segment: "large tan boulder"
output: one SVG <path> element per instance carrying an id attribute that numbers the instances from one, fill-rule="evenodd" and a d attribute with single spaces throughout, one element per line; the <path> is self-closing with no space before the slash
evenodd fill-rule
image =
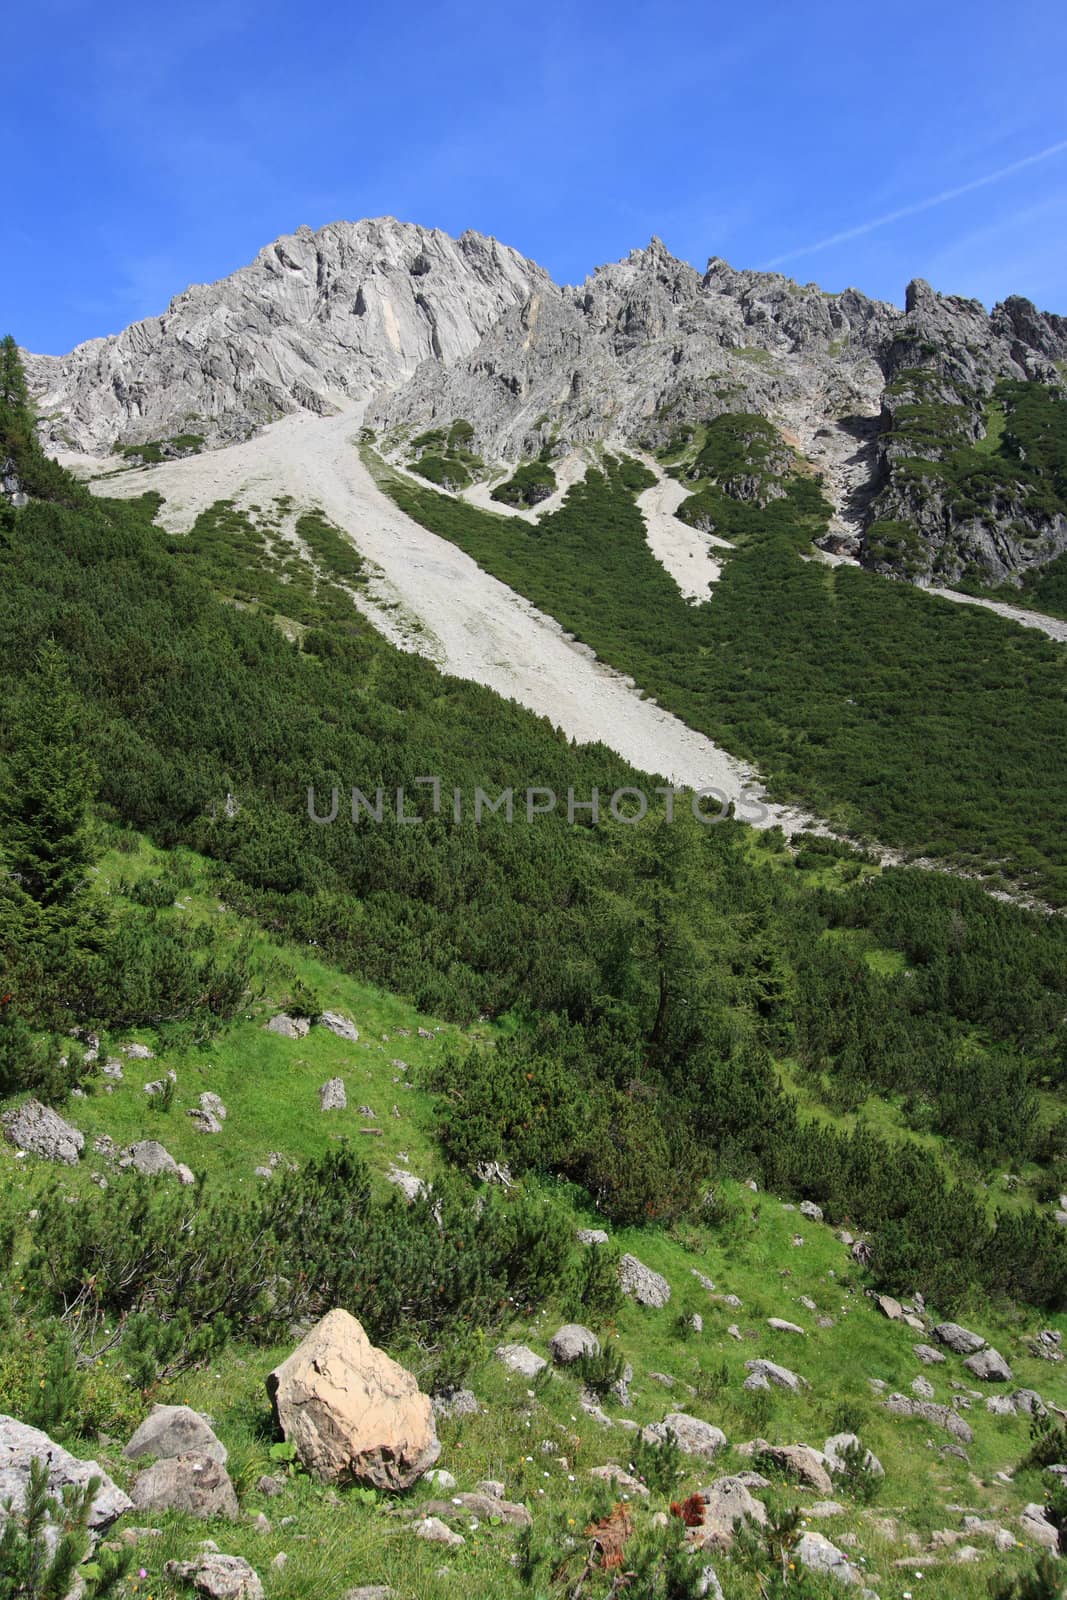
<path id="1" fill-rule="evenodd" d="M 325 1482 L 352 1480 L 391 1492 L 408 1488 L 437 1461 L 440 1452 L 431 1403 L 411 1374 L 370 1342 L 359 1321 L 342 1309 L 330 1311 L 308 1334 L 290 1357 L 267 1377 L 267 1387 L 279 1429 L 309 1473 Z"/>

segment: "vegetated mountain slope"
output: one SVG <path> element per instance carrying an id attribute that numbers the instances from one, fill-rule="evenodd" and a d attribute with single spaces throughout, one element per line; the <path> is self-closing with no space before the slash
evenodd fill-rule
<path id="1" fill-rule="evenodd" d="M 636 1537 L 626 1556 L 646 1572 L 645 1600 L 695 1600 L 711 1560 L 731 1600 L 761 1600 L 782 1566 L 782 1536 L 802 1573 L 800 1515 L 826 1525 L 887 1596 L 904 1589 L 899 1560 L 919 1555 L 932 1596 L 973 1600 L 992 1577 L 1032 1572 L 1032 1538 L 1055 1539 L 1057 1485 L 1040 1470 L 1065 1444 L 1057 1419 L 1030 1452 L 1030 1408 L 1061 1404 L 1067 1237 L 1054 1215 L 1067 1175 L 1064 1012 L 1067 922 L 998 903 L 969 883 L 870 863 L 834 841 L 698 826 L 683 808 L 626 826 L 555 814 L 514 822 L 408 798 L 424 820 L 321 824 L 308 816 L 305 789 L 406 783 L 427 772 L 494 792 L 523 771 L 581 795 L 642 780 L 604 748 L 575 748 L 543 721 L 386 643 L 352 605 L 367 575 L 338 530 L 285 504 L 208 506 L 180 539 L 152 525 L 153 502 L 102 501 L 33 453 L 30 418 L 3 406 L 0 425 L 33 493 L 22 508 L 0 505 L 0 1126 L 0 1409 L 42 1424 L 130 1484 L 137 1469 L 118 1451 L 157 1398 L 207 1409 L 220 1433 L 245 1519 L 213 1523 L 215 1541 L 265 1573 L 268 1593 L 315 1600 L 382 1578 L 410 1600 L 571 1594 L 587 1554 L 600 1465 L 630 1468 Z M 354 1314 L 448 1406 L 463 1383 L 475 1397 L 439 1423 L 458 1490 L 492 1477 L 531 1509 L 530 1541 L 434 1484 L 435 1513 L 462 1527 L 447 1559 L 415 1538 L 405 1512 L 426 1506 L 429 1484 L 404 1497 L 314 1486 L 272 1442 L 262 1378 L 293 1348 L 293 1328 L 338 1305 Z M 669 1507 L 713 1478 L 752 1471 L 769 1530 L 691 1559 Z M 129 1512 L 147 1592 L 177 1600 L 165 1563 L 202 1549 L 203 1522 L 152 1506 Z M 490 1352 L 515 1339 L 546 1353 L 558 1322 L 592 1323 L 613 1358 L 533 1384 Z M 1013 1374 L 969 1393 L 957 1355 L 929 1369 L 915 1346 L 952 1312 L 994 1343 Z M 859 1466 L 799 1484 L 771 1450 L 854 1430 L 886 1467 L 881 1490 Z M 60 1177 L 17 1145 L 27 1093 L 52 1104 L 85 1145 Z M 681 1411 L 724 1432 L 714 1465 L 638 1434 Z M 663 1274 L 672 1299 L 657 1309 L 620 1296 L 617 1248 Z M 163 1147 L 206 1184 L 131 1171 Z M 436 1184 L 410 1205 L 385 1198 L 389 1170 Z M 900 1292 L 912 1324 L 867 1299 L 866 1288 Z M 615 1573 L 590 1570 L 582 1594 L 607 1600 Z M 485 1163 L 511 1166 L 511 1187 L 475 1180 Z M 347 1105 L 322 1110 L 321 1088 L 346 1079 Z M 576 1225 L 607 1231 L 608 1246 L 578 1247 Z M 626 1360 L 635 1368 L 628 1396 L 610 1390 Z"/>
<path id="2" fill-rule="evenodd" d="M 952 583 L 962 576 L 998 582 L 1039 567 L 1067 548 L 1067 493 L 1062 468 L 1061 365 L 1067 358 L 1067 321 L 1013 297 L 987 315 L 979 303 L 936 294 L 920 280 L 909 286 L 904 312 L 850 289 L 836 296 L 772 273 L 736 271 L 714 257 L 703 274 L 672 257 L 658 239 L 572 288 L 557 287 L 541 269 L 495 241 L 467 232 L 456 242 L 441 233 L 384 219 L 296 232 L 264 250 L 253 264 L 216 284 L 188 289 L 164 314 L 63 356 L 28 358 L 46 436 L 56 447 L 97 452 L 148 445 L 151 456 L 181 454 L 235 438 L 297 407 L 322 413 L 344 399 L 377 398 L 367 418 L 375 427 L 412 434 L 465 419 L 474 456 L 511 464 L 609 438 L 659 448 L 726 411 L 769 417 L 824 476 L 833 507 L 831 544 L 893 574 Z M 955 455 L 979 448 L 983 474 Z M 1034 452 L 1050 425 L 1060 444 Z M 1013 425 L 999 431 L 1007 406 Z"/>

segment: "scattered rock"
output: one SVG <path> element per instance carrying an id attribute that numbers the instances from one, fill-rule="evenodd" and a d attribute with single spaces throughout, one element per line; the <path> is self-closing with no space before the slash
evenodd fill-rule
<path id="1" fill-rule="evenodd" d="M 823 1210 L 815 1203 L 811 1201 L 804 1201 L 800 1203 L 799 1210 L 800 1214 L 813 1221 L 822 1222 L 824 1218 Z"/>
<path id="2" fill-rule="evenodd" d="M 913 1380 L 911 1387 L 912 1393 L 921 1399 L 934 1400 L 935 1390 L 933 1384 L 924 1377 L 920 1376 Z"/>
<path id="3" fill-rule="evenodd" d="M 775 1331 L 782 1332 L 804 1336 L 806 1331 L 795 1323 L 776 1317 L 767 1318 L 768 1326 Z"/>
<path id="4" fill-rule="evenodd" d="M 600 1350 L 600 1344 L 595 1334 L 589 1329 L 581 1325 L 569 1324 L 560 1328 L 551 1340 L 550 1347 L 553 1360 L 559 1365 L 568 1365 L 579 1361 L 583 1355 L 597 1355 Z"/>
<path id="5" fill-rule="evenodd" d="M 132 1060 L 148 1060 L 155 1059 L 155 1052 L 144 1044 L 134 1041 L 120 1047 L 120 1053 Z"/>
<path id="6" fill-rule="evenodd" d="M 226 1468 L 218 1461 L 203 1455 L 190 1454 L 181 1457 L 158 1460 L 138 1475 L 131 1490 L 133 1505 L 140 1510 L 173 1510 L 204 1518 L 223 1517 L 235 1520 L 240 1515 L 237 1498 Z"/>
<path id="7" fill-rule="evenodd" d="M 440 1491 L 449 1492 L 457 1488 L 457 1481 L 451 1472 L 442 1468 L 434 1468 L 425 1474 L 424 1481 L 431 1484 Z"/>
<path id="8" fill-rule="evenodd" d="M 983 1381 L 996 1382 L 1012 1381 L 1013 1374 L 1009 1365 L 995 1349 L 987 1347 L 964 1361 L 964 1366 L 976 1377 Z"/>
<path id="9" fill-rule="evenodd" d="M 260 1579 L 250 1564 L 242 1558 L 223 1554 L 216 1551 L 205 1551 L 196 1560 L 188 1562 L 168 1561 L 164 1569 L 168 1577 L 181 1584 L 193 1587 L 196 1593 L 206 1600 L 263 1600 L 264 1590 Z"/>
<path id="10" fill-rule="evenodd" d="M 352 1479 L 389 1492 L 408 1488 L 436 1461 L 440 1453 L 429 1396 L 422 1394 L 413 1376 L 381 1350 L 371 1344 L 360 1323 L 346 1311 L 337 1308 L 322 1318 L 288 1359 L 268 1376 L 267 1387 L 279 1428 L 308 1472 L 325 1482 Z"/>
<path id="11" fill-rule="evenodd" d="M 528 1527 L 532 1525 L 532 1518 L 526 1506 L 481 1493 L 461 1493 L 453 1496 L 450 1501 L 432 1501 L 423 1506 L 419 1514 L 423 1520 L 454 1517 L 461 1513 L 486 1521 L 496 1520 L 509 1526 Z"/>
<path id="12" fill-rule="evenodd" d="M 800 1565 L 811 1571 L 828 1575 L 845 1584 L 861 1584 L 862 1574 L 848 1559 L 844 1552 L 823 1535 L 812 1530 L 804 1533 L 794 1549 L 793 1554 Z"/>
<path id="13" fill-rule="evenodd" d="M 349 1018 L 339 1013 L 331 1011 L 325 1011 L 320 1014 L 319 1019 L 320 1024 L 333 1034 L 351 1043 L 358 1042 L 359 1032 L 354 1022 Z"/>
<path id="14" fill-rule="evenodd" d="M 465 1542 L 462 1536 L 452 1530 L 438 1517 L 430 1516 L 416 1523 L 413 1530 L 416 1536 L 426 1541 L 453 1547 L 462 1546 Z"/>
<path id="15" fill-rule="evenodd" d="M 188 1110 L 186 1115 L 193 1120 L 196 1131 L 210 1135 L 222 1133 L 222 1123 L 212 1112 L 201 1107 L 196 1107 Z"/>
<path id="16" fill-rule="evenodd" d="M 945 1322 L 933 1327 L 933 1337 L 957 1354 L 966 1356 L 971 1355 L 985 1348 L 986 1340 L 981 1336 L 953 1322 Z"/>
<path id="17" fill-rule="evenodd" d="M 178 1164 L 161 1143 L 154 1140 L 143 1140 L 130 1145 L 123 1153 L 119 1163 L 122 1168 L 132 1168 L 139 1173 L 146 1176 L 180 1176 Z"/>
<path id="18" fill-rule="evenodd" d="M 1031 1542 L 1037 1544 L 1054 1553 L 1058 1552 L 1059 1540 L 1057 1529 L 1047 1518 L 1044 1507 L 1035 1503 L 1026 1505 L 1018 1521 L 1024 1537 Z"/>
<path id="19" fill-rule="evenodd" d="M 347 1098 L 344 1080 L 338 1076 L 327 1081 L 319 1089 L 320 1107 L 321 1111 L 342 1110 L 347 1109 Z"/>
<path id="20" fill-rule="evenodd" d="M 409 1171 L 393 1163 L 385 1175 L 387 1181 L 400 1189 L 402 1193 L 409 1202 L 413 1202 L 427 1192 L 427 1186 L 425 1182 Z"/>
<path id="21" fill-rule="evenodd" d="M 845 1514 L 847 1508 L 841 1503 L 831 1500 L 816 1502 L 806 1508 L 806 1515 L 811 1518 L 825 1519 Z"/>
<path id="22" fill-rule="evenodd" d="M 525 1345 L 512 1343 L 498 1346 L 495 1351 L 497 1358 L 511 1371 L 530 1379 L 534 1378 L 548 1366 L 548 1362 Z"/>
<path id="23" fill-rule="evenodd" d="M 727 1447 L 727 1439 L 722 1430 L 715 1426 L 685 1413 L 670 1413 L 659 1423 L 648 1426 L 643 1431 L 642 1437 L 649 1443 L 658 1444 L 664 1441 L 669 1435 L 673 1435 L 680 1450 L 687 1455 L 696 1456 L 708 1461 L 714 1460 L 716 1454 Z"/>
<path id="24" fill-rule="evenodd" d="M 124 1457 L 133 1460 L 146 1456 L 164 1459 L 192 1455 L 209 1458 L 224 1466 L 229 1458 L 227 1450 L 201 1415 L 187 1406 L 157 1404 L 131 1437 L 123 1452 Z"/>
<path id="25" fill-rule="evenodd" d="M 431 1395 L 431 1402 L 435 1417 L 442 1419 L 452 1417 L 478 1414 L 480 1408 L 476 1397 L 471 1390 L 463 1388 L 454 1388 Z"/>
<path id="26" fill-rule="evenodd" d="M 92 1477 L 100 1480 L 100 1486 L 89 1513 L 88 1527 L 95 1532 L 102 1531 L 131 1508 L 133 1503 L 95 1461 L 77 1458 L 57 1444 L 45 1433 L 6 1415 L 0 1415 L 0 1507 L 9 1500 L 16 1511 L 24 1510 L 31 1462 L 37 1460 L 47 1463 L 49 1491 L 58 1497 L 66 1486 L 84 1487 Z"/>
<path id="27" fill-rule="evenodd" d="M 609 1243 L 609 1234 L 602 1229 L 579 1229 L 576 1233 L 576 1238 L 579 1243 L 586 1245 L 599 1245 Z"/>
<path id="28" fill-rule="evenodd" d="M 803 1444 L 788 1445 L 770 1445 L 760 1450 L 760 1459 L 771 1462 L 780 1471 L 822 1495 L 829 1496 L 832 1492 L 832 1483 L 828 1468 L 829 1463 L 823 1453 Z"/>
<path id="29" fill-rule="evenodd" d="M 973 1443 L 973 1433 L 968 1424 L 949 1407 L 893 1393 L 884 1403 L 887 1410 L 901 1417 L 920 1417 L 931 1424 L 948 1432 L 966 1444 Z"/>
<path id="30" fill-rule="evenodd" d="M 256 1487 L 258 1492 L 268 1498 L 273 1498 L 285 1492 L 286 1481 L 280 1477 L 264 1473 L 257 1481 Z"/>
<path id="31" fill-rule="evenodd" d="M 607 1464 L 590 1469 L 588 1476 L 595 1480 L 609 1482 L 621 1493 L 634 1494 L 647 1498 L 650 1491 L 645 1484 L 615 1463 Z"/>
<path id="32" fill-rule="evenodd" d="M 913 1346 L 913 1350 L 920 1361 L 927 1365 L 931 1365 L 944 1363 L 947 1359 L 943 1352 L 925 1343 L 920 1343 Z"/>
<path id="33" fill-rule="evenodd" d="M 855 1433 L 841 1432 L 825 1440 L 823 1451 L 829 1463 L 830 1471 L 836 1475 L 846 1471 L 846 1453 L 861 1448 L 861 1441 Z M 863 1453 L 863 1460 L 866 1470 L 878 1478 L 884 1478 L 884 1470 L 879 1460 L 869 1449 Z"/>
<path id="34" fill-rule="evenodd" d="M 744 1522 L 752 1522 L 760 1526 L 766 1525 L 767 1515 L 763 1503 L 753 1497 L 746 1486 L 735 1477 L 725 1477 L 699 1491 L 705 1507 L 703 1525 L 693 1530 L 692 1541 L 698 1548 L 725 1550 L 732 1544 L 737 1527 Z"/>
<path id="35" fill-rule="evenodd" d="M 279 1036 L 291 1039 L 301 1039 L 307 1036 L 310 1030 L 310 1021 L 304 1017 L 293 1017 L 283 1013 L 275 1016 L 266 1024 L 267 1030 Z"/>
<path id="36" fill-rule="evenodd" d="M 660 1308 L 666 1305 L 671 1297 L 670 1285 L 664 1277 L 646 1266 L 631 1254 L 624 1254 L 619 1261 L 619 1279 L 623 1292 L 633 1298 L 640 1304 L 651 1307 Z"/>
<path id="37" fill-rule="evenodd" d="M 114 1082 L 120 1082 L 124 1080 L 124 1070 L 121 1062 L 116 1057 L 108 1057 L 99 1069 L 104 1077 Z"/>
<path id="38" fill-rule="evenodd" d="M 398 1600 L 397 1592 L 388 1586 L 384 1585 L 363 1585 L 346 1591 L 340 1600 Z"/>
<path id="39" fill-rule="evenodd" d="M 0 1119 L 6 1138 L 19 1149 L 43 1159 L 73 1166 L 78 1164 L 84 1145 L 84 1136 L 80 1131 L 67 1122 L 53 1110 L 32 1097 L 17 1107 L 4 1112 Z"/>
<path id="40" fill-rule="evenodd" d="M 902 1320 L 904 1313 L 900 1302 L 891 1296 L 883 1294 L 873 1296 L 874 1302 L 879 1311 L 888 1319 L 893 1321 Z"/>
<path id="41" fill-rule="evenodd" d="M 788 1369 L 766 1359 L 756 1359 L 745 1362 L 746 1369 L 751 1373 L 750 1379 L 746 1379 L 744 1388 L 768 1387 L 771 1383 L 795 1392 L 806 1386 L 804 1380 Z"/>

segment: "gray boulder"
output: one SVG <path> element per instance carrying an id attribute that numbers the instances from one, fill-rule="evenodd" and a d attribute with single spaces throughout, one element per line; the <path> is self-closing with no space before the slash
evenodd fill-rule
<path id="1" fill-rule="evenodd" d="M 704 1503 L 704 1519 L 702 1524 L 691 1532 L 692 1542 L 702 1549 L 725 1550 L 732 1545 L 737 1528 L 746 1521 L 763 1527 L 767 1522 L 767 1514 L 763 1503 L 754 1497 L 744 1483 L 737 1476 L 721 1478 L 699 1492 Z"/>
<path id="2" fill-rule="evenodd" d="M 824 1214 L 821 1208 L 815 1203 L 811 1201 L 804 1201 L 800 1203 L 799 1210 L 800 1214 L 811 1220 L 821 1222 L 824 1220 Z"/>
<path id="3" fill-rule="evenodd" d="M 306 1037 L 310 1030 L 310 1023 L 308 1019 L 303 1017 L 293 1017 L 283 1013 L 275 1016 L 266 1024 L 267 1030 L 281 1037 L 292 1039 L 301 1039 Z"/>
<path id="4" fill-rule="evenodd" d="M 339 1013 L 331 1011 L 323 1011 L 319 1018 L 320 1024 L 335 1035 L 351 1043 L 358 1042 L 359 1032 L 354 1022 L 349 1018 Z"/>
<path id="5" fill-rule="evenodd" d="M 55 1111 L 35 1099 L 29 1099 L 17 1107 L 3 1113 L 0 1119 L 6 1138 L 19 1149 L 44 1159 L 69 1165 L 78 1164 L 84 1145 L 84 1136 L 80 1131 L 67 1122 Z"/>
<path id="6" fill-rule="evenodd" d="M 602 1229 L 579 1229 L 576 1233 L 577 1242 L 589 1246 L 609 1243 L 609 1235 Z"/>
<path id="7" fill-rule="evenodd" d="M 201 1415 L 186 1405 L 156 1405 L 150 1414 L 139 1426 L 122 1453 L 127 1459 L 135 1460 L 145 1456 L 168 1459 L 191 1455 L 206 1457 L 224 1466 L 229 1458 L 227 1450 Z"/>
<path id="8" fill-rule="evenodd" d="M 548 1366 L 547 1361 L 523 1344 L 512 1343 L 498 1346 L 495 1352 L 498 1359 L 511 1371 L 530 1379 L 534 1378 Z"/>
<path id="9" fill-rule="evenodd" d="M 920 1361 L 926 1365 L 943 1364 L 946 1360 L 944 1353 L 925 1343 L 920 1343 L 913 1346 L 913 1350 Z"/>
<path id="10" fill-rule="evenodd" d="M 767 1318 L 769 1328 L 775 1331 L 804 1336 L 805 1330 L 793 1322 L 777 1317 Z"/>
<path id="11" fill-rule="evenodd" d="M 974 1354 L 986 1347 L 986 1340 L 980 1335 L 952 1322 L 945 1322 L 934 1327 L 933 1335 L 936 1340 L 957 1354 L 966 1356 Z"/>
<path id="12" fill-rule="evenodd" d="M 148 1176 L 181 1176 L 178 1164 L 161 1143 L 154 1140 L 145 1140 L 134 1143 L 125 1150 L 119 1164 L 124 1168 L 132 1168 L 140 1174 Z"/>
<path id="13" fill-rule="evenodd" d="M 600 1344 L 595 1334 L 589 1329 L 581 1325 L 569 1324 L 560 1328 L 551 1340 L 550 1347 L 552 1356 L 557 1365 L 569 1365 L 579 1361 L 583 1355 L 597 1355 L 600 1350 Z"/>
<path id="14" fill-rule="evenodd" d="M 666 1305 L 671 1297 L 671 1287 L 664 1277 L 646 1266 L 631 1254 L 624 1254 L 619 1261 L 619 1279 L 623 1292 L 645 1306 L 660 1308 Z"/>
<path id="15" fill-rule="evenodd" d="M 861 1448 L 861 1441 L 855 1433 L 842 1432 L 828 1438 L 825 1442 L 823 1452 L 829 1463 L 831 1472 L 836 1475 L 846 1471 L 846 1453 Z M 884 1478 L 884 1470 L 878 1458 L 869 1449 L 863 1452 L 863 1460 L 866 1470 L 878 1478 Z"/>
<path id="16" fill-rule="evenodd" d="M 825 1536 L 812 1530 L 804 1533 L 795 1548 L 794 1555 L 799 1564 L 808 1570 L 833 1577 L 838 1581 L 850 1585 L 859 1585 L 862 1581 L 862 1574 L 848 1559 L 846 1555 Z"/>
<path id="17" fill-rule="evenodd" d="M 681 1451 L 686 1455 L 698 1457 L 710 1462 L 714 1460 L 717 1454 L 727 1447 L 727 1437 L 721 1429 L 700 1419 L 684 1413 L 670 1413 L 659 1423 L 653 1424 L 643 1429 L 643 1437 L 648 1443 L 659 1444 L 672 1435 Z"/>
<path id="18" fill-rule="evenodd" d="M 829 1497 L 832 1491 L 829 1463 L 823 1453 L 803 1444 L 765 1446 L 759 1453 L 760 1465 L 770 1462 L 775 1467 L 804 1486 L 814 1490 L 822 1496 Z"/>
<path id="19" fill-rule="evenodd" d="M 949 1407 L 894 1393 L 884 1403 L 886 1409 L 895 1415 L 907 1418 L 921 1418 L 934 1426 L 946 1431 L 965 1444 L 973 1443 L 973 1433 L 967 1422 Z"/>
<path id="20" fill-rule="evenodd" d="M 319 1089 L 321 1111 L 340 1110 L 345 1110 L 347 1106 L 347 1098 L 344 1080 L 337 1076 L 324 1083 Z"/>
<path id="21" fill-rule="evenodd" d="M 167 1561 L 164 1569 L 168 1577 L 178 1584 L 190 1587 L 205 1600 L 263 1600 L 264 1590 L 258 1575 L 245 1559 L 212 1551 L 204 1551 L 191 1562 Z"/>
<path id="22" fill-rule="evenodd" d="M 1031 1502 L 1025 1506 L 1018 1522 L 1024 1538 L 1055 1554 L 1059 1549 L 1059 1536 L 1055 1525 L 1048 1519 L 1044 1506 Z"/>
<path id="23" fill-rule="evenodd" d="M 189 1455 L 158 1460 L 139 1474 L 131 1489 L 133 1505 L 139 1510 L 178 1511 L 202 1518 L 221 1517 L 236 1519 L 239 1515 L 238 1501 L 226 1468 L 219 1462 L 205 1455 Z"/>
<path id="24" fill-rule="evenodd" d="M 790 1370 L 763 1358 L 746 1361 L 745 1365 L 751 1375 L 744 1383 L 745 1389 L 766 1388 L 773 1384 L 796 1392 L 806 1385 L 804 1380 Z"/>
<path id="25" fill-rule="evenodd" d="M 67 1485 L 82 1488 L 94 1477 L 101 1481 L 89 1515 L 88 1525 L 91 1530 L 101 1531 L 132 1508 L 133 1502 L 95 1461 L 79 1459 L 51 1440 L 47 1434 L 6 1415 L 0 1415 L 0 1506 L 10 1500 L 14 1510 L 24 1509 L 31 1462 L 38 1459 L 48 1466 L 50 1492 L 58 1496 Z"/>
<path id="26" fill-rule="evenodd" d="M 988 1346 L 966 1360 L 963 1365 L 979 1380 L 993 1382 L 1007 1382 L 1012 1380 L 1013 1376 L 1011 1368 L 1002 1356 L 994 1349 Z"/>

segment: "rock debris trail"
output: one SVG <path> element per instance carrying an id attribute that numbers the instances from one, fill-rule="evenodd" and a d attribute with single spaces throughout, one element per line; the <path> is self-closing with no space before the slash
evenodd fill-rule
<path id="1" fill-rule="evenodd" d="M 702 603 L 710 599 L 713 586 L 721 575 L 722 563 L 714 559 L 710 552 L 711 547 L 733 549 L 732 543 L 709 533 L 703 533 L 679 520 L 675 512 L 692 491 L 687 486 L 665 475 L 653 458 L 642 454 L 640 460 L 657 476 L 657 482 L 637 495 L 637 503 L 645 521 L 647 542 L 653 554 L 675 582 L 684 597 Z"/>
<path id="2" fill-rule="evenodd" d="M 665 777 L 678 786 L 714 790 L 737 804 L 739 816 L 760 826 L 780 825 L 788 835 L 814 824 L 799 810 L 753 801 L 763 793 L 757 773 L 645 697 L 630 680 L 599 662 L 591 651 L 453 546 L 407 517 L 380 490 L 360 458 L 356 442 L 362 413 L 358 407 L 328 419 L 303 413 L 287 417 L 245 443 L 93 482 L 94 493 L 132 498 L 154 488 L 166 498 L 158 519 L 170 533 L 186 532 L 201 512 L 221 499 L 268 508 L 275 499 L 287 495 L 303 508 L 317 507 L 350 538 L 375 571 L 367 594 L 356 601 L 371 621 L 396 644 L 431 657 L 444 671 L 485 685 L 551 721 L 577 742 L 602 742 L 641 771 Z M 515 773 L 516 788 L 539 784 L 542 775 Z"/>

